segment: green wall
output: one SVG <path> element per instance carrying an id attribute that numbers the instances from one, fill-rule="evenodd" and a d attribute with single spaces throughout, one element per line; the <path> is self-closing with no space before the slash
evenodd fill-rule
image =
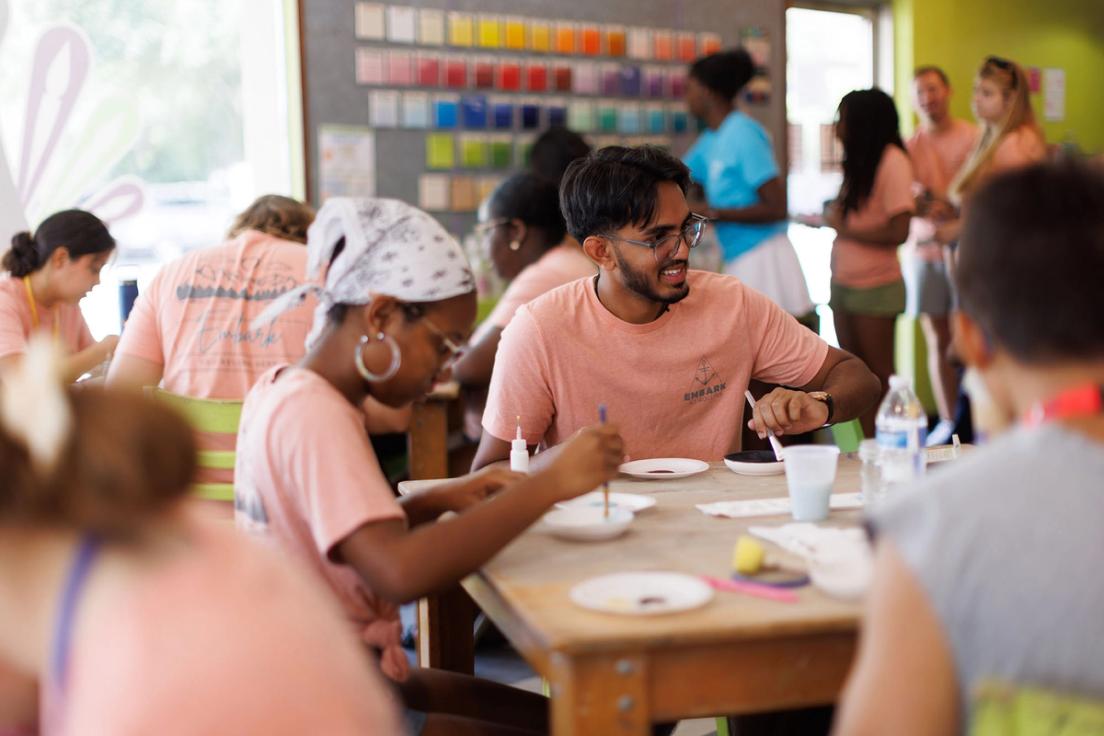
<path id="1" fill-rule="evenodd" d="M 1104 152 L 1104 0 L 893 0 L 897 95 L 902 112 L 911 111 L 910 94 L 911 70 L 918 65 L 937 64 L 946 70 L 956 90 L 952 108 L 957 115 L 971 119 L 969 103 L 973 77 L 982 59 L 989 53 L 1013 59 L 1027 67 L 1060 67 L 1066 72 L 1066 115 L 1064 121 L 1051 123 L 1043 121 L 1042 94 L 1033 95 L 1033 104 L 1049 143 L 1075 142 L 1087 152 Z M 910 114 L 903 114 L 906 129 L 911 129 L 914 120 Z"/>

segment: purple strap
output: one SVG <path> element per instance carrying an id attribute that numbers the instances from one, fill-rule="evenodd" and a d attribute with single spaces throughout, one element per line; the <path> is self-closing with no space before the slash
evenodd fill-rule
<path id="1" fill-rule="evenodd" d="M 62 592 L 62 596 L 55 627 L 51 662 L 54 685 L 59 693 L 64 691 L 71 643 L 73 624 L 79 600 L 92 565 L 95 560 L 100 544 L 99 538 L 87 533 L 82 538 L 78 546 Z"/>

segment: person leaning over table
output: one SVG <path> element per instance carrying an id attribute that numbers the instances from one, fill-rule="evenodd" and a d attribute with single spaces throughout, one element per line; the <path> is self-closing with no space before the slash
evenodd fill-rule
<path id="1" fill-rule="evenodd" d="M 740 448 L 741 421 L 745 405 L 744 392 L 751 377 L 796 388 L 776 388 L 758 401 L 749 425 L 760 434 L 799 434 L 831 422 L 849 420 L 872 405 L 879 393 L 878 380 L 858 359 L 825 343 L 770 300 L 731 276 L 687 270 L 688 251 L 699 243 L 706 221 L 690 211 L 685 196 L 690 174 L 682 162 L 656 147 L 608 147 L 572 164 L 561 186 L 561 204 L 570 230 L 599 269 L 597 276 L 560 287 L 519 308 L 501 337 L 483 420 L 484 434 L 473 465 L 477 468 L 508 458 L 518 416 L 529 447 L 552 448 L 595 420 L 601 403 L 621 428 L 627 454 L 634 458 L 683 457 L 715 461 Z M 538 454 L 534 468 L 557 456 L 556 449 Z"/>

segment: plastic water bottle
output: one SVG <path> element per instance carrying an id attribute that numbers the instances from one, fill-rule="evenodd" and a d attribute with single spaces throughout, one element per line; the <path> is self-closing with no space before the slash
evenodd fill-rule
<path id="1" fill-rule="evenodd" d="M 891 496 L 904 487 L 923 477 L 926 467 L 925 443 L 927 426 L 927 417 L 907 378 L 895 375 L 890 378 L 890 390 L 879 408 L 876 419 L 876 438 L 880 453 L 882 496 Z"/>

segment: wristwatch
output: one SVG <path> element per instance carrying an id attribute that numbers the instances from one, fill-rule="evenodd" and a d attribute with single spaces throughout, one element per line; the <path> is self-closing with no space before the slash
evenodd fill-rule
<path id="1" fill-rule="evenodd" d="M 823 402 L 826 406 L 828 411 L 827 418 L 825 422 L 825 426 L 832 425 L 834 416 L 834 400 L 830 393 L 823 391 L 813 391 L 806 394 L 811 398 L 817 401 Z"/>

